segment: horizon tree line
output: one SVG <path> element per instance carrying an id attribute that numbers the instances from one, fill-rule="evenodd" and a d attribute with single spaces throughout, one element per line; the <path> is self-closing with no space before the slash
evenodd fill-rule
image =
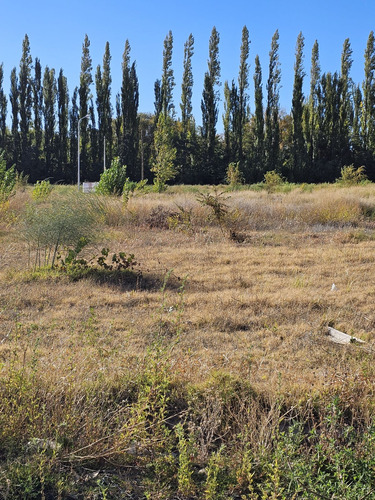
<path id="1" fill-rule="evenodd" d="M 11 70 L 9 98 L 4 94 L 4 65 L 0 63 L 0 150 L 4 150 L 8 165 L 13 165 L 33 182 L 43 179 L 72 183 L 76 182 L 78 125 L 80 130 L 81 179 L 98 180 L 103 168 L 103 157 L 108 167 L 113 157 L 118 156 L 132 180 L 159 178 L 164 168 L 163 182 L 197 183 L 223 183 L 229 164 L 237 166 L 245 183 L 260 182 L 267 171 L 274 170 L 293 182 L 328 182 L 336 180 L 343 165 L 365 166 L 367 176 L 375 181 L 375 32 L 370 32 L 364 54 L 364 81 L 360 84 L 353 82 L 350 73 L 353 61 L 350 42 L 347 38 L 343 44 L 340 72 L 321 73 L 318 41 L 314 43 L 311 55 L 309 95 L 305 96 L 303 90 L 306 75 L 304 67 L 304 36 L 299 32 L 296 43 L 292 100 L 290 114 L 281 111 L 280 103 L 281 67 L 279 59 L 279 31 L 274 33 L 269 54 L 268 73 L 264 88 L 262 66 L 258 55 L 254 57 L 253 90 L 254 113 L 250 113 L 250 41 L 248 28 L 242 28 L 238 78 L 224 84 L 223 134 L 218 134 L 221 70 L 219 53 L 220 35 L 214 26 L 209 39 L 207 69 L 204 75 L 201 102 L 202 126 L 197 126 L 192 112 L 194 37 L 190 34 L 184 46 L 183 70 L 179 108 L 181 117 L 177 119 L 173 91 L 176 86 L 172 64 L 173 35 L 170 30 L 164 41 L 162 71 L 154 86 L 154 113 L 139 113 L 139 85 L 135 61 L 131 60 L 131 45 L 126 39 L 122 60 L 122 85 L 112 101 L 111 53 L 109 43 L 105 45 L 102 65 L 97 66 L 94 77 L 88 35 L 83 41 L 79 84 L 70 95 L 67 79 L 62 68 L 58 74 L 48 66 L 43 69 L 38 58 L 33 61 L 28 35 L 24 37 L 19 67 Z"/>

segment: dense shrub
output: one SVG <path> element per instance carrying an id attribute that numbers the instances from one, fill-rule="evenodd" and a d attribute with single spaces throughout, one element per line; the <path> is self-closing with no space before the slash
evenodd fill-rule
<path id="1" fill-rule="evenodd" d="M 100 194 L 109 195 L 111 194 L 120 195 L 122 194 L 125 183 L 127 180 L 126 174 L 127 166 L 121 165 L 119 157 L 117 157 L 112 160 L 111 167 L 103 172 L 101 175 L 100 180 L 96 188 L 96 192 Z"/>

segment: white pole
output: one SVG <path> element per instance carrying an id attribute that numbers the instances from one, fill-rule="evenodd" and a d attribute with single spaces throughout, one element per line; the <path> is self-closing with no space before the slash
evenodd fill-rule
<path id="1" fill-rule="evenodd" d="M 90 117 L 89 116 L 87 113 L 87 115 L 83 117 L 78 120 L 78 161 L 77 178 L 78 192 L 80 189 L 80 125 L 82 120 Z"/>

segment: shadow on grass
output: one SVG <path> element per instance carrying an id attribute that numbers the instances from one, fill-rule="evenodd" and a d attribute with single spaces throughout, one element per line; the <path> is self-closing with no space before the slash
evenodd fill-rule
<path id="1" fill-rule="evenodd" d="M 164 286 L 170 290 L 177 290 L 182 286 L 183 279 L 170 272 L 164 274 L 160 274 L 153 272 L 145 272 L 125 270 L 110 270 L 91 268 L 83 271 L 75 272 L 67 272 L 68 276 L 71 281 L 77 281 L 87 279 L 98 285 L 104 285 L 111 286 L 124 291 L 130 291 L 134 290 L 141 291 L 159 291 Z"/>

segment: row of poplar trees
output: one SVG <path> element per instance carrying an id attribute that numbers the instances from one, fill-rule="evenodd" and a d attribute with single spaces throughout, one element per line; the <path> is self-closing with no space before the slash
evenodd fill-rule
<path id="1" fill-rule="evenodd" d="M 251 85 L 249 56 L 250 52 L 249 32 L 245 25 L 242 32 L 238 78 L 224 82 L 223 134 L 217 134 L 221 81 L 219 50 L 220 35 L 214 26 L 210 36 L 207 70 L 204 76 L 201 102 L 202 126 L 196 125 L 192 110 L 194 37 L 190 35 L 184 46 L 183 73 L 181 86 L 180 115 L 177 119 L 173 96 L 175 81 L 172 65 L 173 35 L 170 31 L 164 41 L 162 75 L 154 84 L 155 110 L 148 114 L 138 112 L 139 88 L 135 61 L 131 62 L 130 45 L 126 40 L 122 61 L 122 83 L 120 91 L 112 98 L 110 45 L 106 43 L 102 65 L 97 66 L 94 78 L 90 50 L 90 41 L 86 34 L 83 44 L 79 85 L 69 96 L 68 83 L 62 69 L 57 73 L 47 65 L 43 70 L 39 58 L 32 59 L 28 35 L 24 37 L 18 73 L 16 67 L 11 71 L 9 99 L 3 91 L 3 65 L 0 65 L 0 150 L 4 150 L 9 165 L 13 164 L 33 182 L 42 179 L 72 183 L 77 181 L 78 134 L 80 138 L 81 176 L 83 180 L 97 181 L 103 169 L 103 157 L 108 165 L 115 156 L 126 166 L 131 180 L 150 179 L 164 171 L 167 180 L 186 183 L 223 183 L 229 164 L 238 166 L 244 181 L 249 183 L 261 181 L 266 171 L 275 170 L 292 182 L 320 182 L 336 180 L 343 165 L 365 166 L 368 177 L 375 180 L 375 39 L 373 31 L 369 35 L 364 56 L 364 81 L 356 85 L 351 78 L 352 54 L 349 38 L 343 42 L 340 73 L 321 73 L 318 41 L 312 47 L 309 96 L 304 96 L 304 37 L 300 32 L 296 44 L 293 93 L 290 114 L 281 110 L 279 99 L 281 72 L 279 57 L 279 32 L 273 35 L 269 56 L 268 73 L 264 88 L 260 58 L 256 55 Z M 253 99 L 250 103 L 250 86 L 253 90 Z"/>

